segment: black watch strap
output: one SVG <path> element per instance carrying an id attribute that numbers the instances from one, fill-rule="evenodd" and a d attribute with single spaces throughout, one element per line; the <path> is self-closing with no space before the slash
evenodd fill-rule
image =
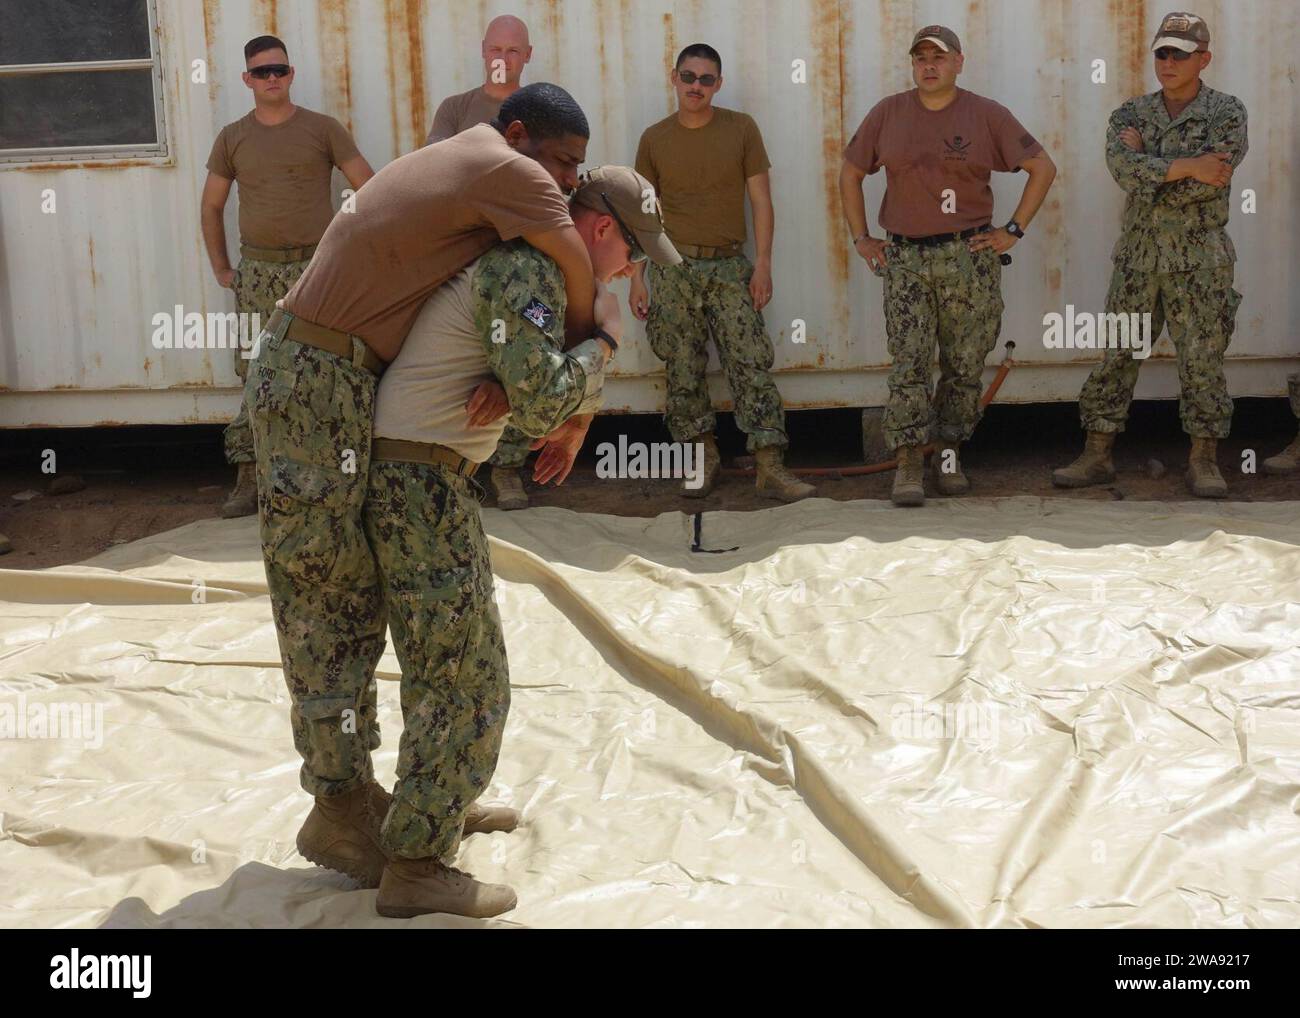
<path id="1" fill-rule="evenodd" d="M 1018 238 L 1023 238 L 1025 234 L 1023 228 L 1013 219 L 1003 228 L 1010 234 Z"/>
<path id="2" fill-rule="evenodd" d="M 619 347 L 619 343 L 605 329 L 597 327 L 593 334 L 593 338 L 597 338 L 606 342 L 611 348 L 612 352 L 616 353 Z"/>

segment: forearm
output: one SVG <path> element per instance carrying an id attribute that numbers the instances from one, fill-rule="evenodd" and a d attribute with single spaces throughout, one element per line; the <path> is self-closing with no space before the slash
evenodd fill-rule
<path id="1" fill-rule="evenodd" d="M 1054 180 L 1056 172 L 1055 166 L 1049 159 L 1042 163 L 1026 166 L 1028 178 L 1019 203 L 1013 216 L 1014 221 L 1023 229 L 1027 228 L 1040 209 Z"/>
<path id="2" fill-rule="evenodd" d="M 862 187 L 863 177 L 855 173 L 851 165 L 846 161 L 842 166 L 839 182 L 840 192 L 844 217 L 849 230 L 850 238 L 856 239 L 867 233 L 869 229 L 867 219 L 864 193 Z"/>
<path id="3" fill-rule="evenodd" d="M 755 239 L 755 247 L 756 261 L 771 264 L 774 230 L 774 209 L 771 200 L 756 202 L 753 207 L 753 216 Z"/>
<path id="4" fill-rule="evenodd" d="M 573 226 L 524 235 L 525 241 L 554 260 L 564 275 L 566 295 L 565 326 L 567 337 L 575 339 L 583 339 L 592 336 L 595 326 L 593 308 L 596 295 L 596 281 L 587 247 Z"/>
<path id="5" fill-rule="evenodd" d="M 224 228 L 224 216 L 221 210 L 204 207 L 201 211 L 201 227 L 207 253 L 214 273 L 218 274 L 231 269 Z"/>

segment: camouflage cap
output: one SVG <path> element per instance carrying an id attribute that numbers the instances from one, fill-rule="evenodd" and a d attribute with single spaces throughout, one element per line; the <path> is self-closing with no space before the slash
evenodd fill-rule
<path id="1" fill-rule="evenodd" d="M 629 166 L 608 165 L 594 168 L 582 174 L 573 197 L 574 202 L 602 213 L 611 214 L 635 235 L 636 240 L 649 259 L 657 264 L 670 265 L 681 264 L 682 258 L 665 234 L 660 202 L 651 183 Z"/>
<path id="2" fill-rule="evenodd" d="M 1157 31 L 1151 49 L 1155 50 L 1164 47 L 1173 47 L 1186 52 L 1208 49 L 1210 38 L 1208 27 L 1205 21 L 1197 15 L 1183 12 L 1173 12 L 1164 17 Z"/>
<path id="3" fill-rule="evenodd" d="M 951 29 L 938 25 L 931 25 L 919 30 L 914 37 L 909 50 L 911 54 L 923 42 L 930 42 L 937 45 L 944 53 L 954 51 L 961 54 L 961 44 L 956 34 Z"/>

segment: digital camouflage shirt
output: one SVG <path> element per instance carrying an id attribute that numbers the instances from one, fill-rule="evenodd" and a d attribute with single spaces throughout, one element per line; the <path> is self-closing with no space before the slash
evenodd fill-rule
<path id="1" fill-rule="evenodd" d="M 484 344 L 490 369 L 504 388 L 510 405 L 510 423 L 529 436 L 539 437 L 550 432 L 571 416 L 595 412 L 602 404 L 603 354 L 597 340 L 586 339 L 566 352 L 564 348 L 565 280 L 556 262 L 520 239 L 494 248 L 480 258 L 473 280 L 474 325 Z"/>
<path id="2" fill-rule="evenodd" d="M 1174 119 L 1170 119 L 1160 91 L 1130 99 L 1110 115 L 1106 141 L 1106 162 L 1112 176 L 1127 194 L 1121 234 L 1111 254 L 1117 268 L 1162 273 L 1190 271 L 1233 264 L 1237 256 L 1226 229 L 1233 186 L 1218 188 L 1188 177 L 1171 183 L 1164 180 L 1173 160 L 1217 152 L 1231 153 L 1234 170 L 1247 154 L 1247 112 L 1238 98 L 1215 90 L 1202 83 L 1197 97 Z M 1120 132 L 1130 126 L 1140 131 L 1145 151 L 1133 152 L 1120 139 Z"/>

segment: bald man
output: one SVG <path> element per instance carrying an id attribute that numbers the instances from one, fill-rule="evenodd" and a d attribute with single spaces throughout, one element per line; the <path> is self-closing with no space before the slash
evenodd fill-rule
<path id="1" fill-rule="evenodd" d="M 511 15 L 503 15 L 491 20 L 481 44 L 481 52 L 485 70 L 484 84 L 466 92 L 448 97 L 439 105 L 426 140 L 426 145 L 449 138 L 475 125 L 488 122 L 495 118 L 503 101 L 520 88 L 522 73 L 532 54 L 527 26 L 522 20 Z"/>

